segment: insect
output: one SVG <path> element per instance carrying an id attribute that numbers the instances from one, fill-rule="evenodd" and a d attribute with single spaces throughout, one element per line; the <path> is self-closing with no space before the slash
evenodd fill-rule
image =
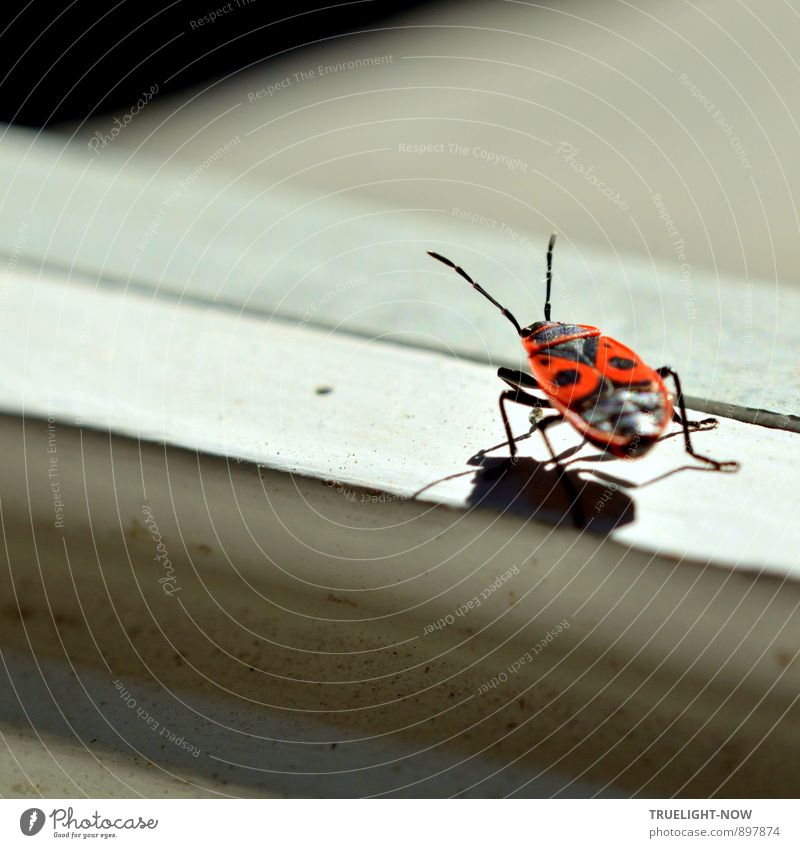
<path id="1" fill-rule="evenodd" d="M 572 499 L 574 518 L 577 493 L 559 463 L 546 431 L 552 425 L 566 420 L 590 443 L 617 457 L 634 459 L 644 456 L 661 437 L 672 420 L 681 425 L 686 453 L 718 470 L 736 470 L 738 462 L 715 460 L 694 451 L 690 433 L 700 429 L 711 429 L 717 426 L 716 418 L 689 421 L 678 373 L 668 365 L 654 369 L 648 366 L 629 348 L 590 325 L 551 321 L 552 258 L 556 235 L 552 234 L 548 245 L 544 320 L 522 327 L 515 317 L 460 267 L 442 255 L 429 250 L 429 255 L 451 268 L 501 311 L 519 335 L 528 358 L 531 374 L 503 367 L 499 368 L 498 375 L 510 388 L 502 392 L 499 399 L 500 411 L 510 450 L 509 464 L 515 462 L 517 449 L 506 411 L 506 403 L 514 402 L 531 408 L 531 421 L 541 434 Z M 669 392 L 664 382 L 665 377 L 671 378 L 675 387 L 674 395 Z M 543 409 L 554 409 L 554 415 L 544 417 Z M 533 390 L 539 390 L 545 397 L 530 395 Z"/>

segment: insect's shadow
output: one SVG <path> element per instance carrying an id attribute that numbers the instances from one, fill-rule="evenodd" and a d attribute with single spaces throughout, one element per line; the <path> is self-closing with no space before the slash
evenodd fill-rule
<path id="1" fill-rule="evenodd" d="M 720 473 L 717 469 L 695 465 L 681 465 L 642 483 L 638 483 L 604 472 L 597 468 L 584 468 L 583 464 L 618 461 L 617 457 L 603 451 L 588 456 L 574 457 L 587 443 L 583 440 L 561 452 L 556 458 L 562 470 L 558 470 L 552 461 L 541 462 L 528 457 L 518 457 L 514 464 L 509 464 L 509 457 L 486 456 L 491 452 L 508 446 L 507 441 L 478 452 L 466 462 L 476 470 L 462 471 L 431 482 L 414 494 L 415 498 L 439 483 L 473 474 L 472 488 L 466 502 L 471 506 L 478 505 L 556 524 L 577 524 L 598 533 L 605 534 L 617 527 L 631 523 L 635 517 L 635 503 L 624 490 L 642 489 L 683 471 Z M 516 438 L 517 444 L 537 434 L 533 427 L 529 432 Z M 577 512 L 581 514 L 576 522 L 576 508 L 569 491 L 570 486 L 577 494 Z M 588 479 L 569 467 L 581 462 L 581 471 L 592 476 Z M 677 432 L 664 435 L 662 441 L 682 434 Z M 561 477 L 562 473 L 567 479 L 567 484 Z"/>
<path id="2" fill-rule="evenodd" d="M 473 474 L 471 491 L 467 497 L 467 505 L 487 507 L 496 511 L 532 518 L 557 525 L 572 526 L 577 523 L 595 532 L 606 534 L 615 528 L 633 522 L 635 509 L 633 500 L 615 484 L 611 485 L 581 478 L 577 471 L 565 469 L 563 460 L 580 450 L 581 445 L 569 448 L 559 456 L 563 471 L 559 471 L 551 461 L 541 462 L 529 457 L 519 457 L 510 465 L 508 456 L 486 456 L 490 452 L 508 445 L 507 441 L 477 453 L 467 461 L 472 469 L 446 476 L 427 485 L 414 494 L 415 498 L 439 483 Z M 562 472 L 577 493 L 580 521 L 576 522 L 576 509 L 565 481 L 561 478 Z M 519 443 L 535 433 L 534 429 L 514 440 Z"/>

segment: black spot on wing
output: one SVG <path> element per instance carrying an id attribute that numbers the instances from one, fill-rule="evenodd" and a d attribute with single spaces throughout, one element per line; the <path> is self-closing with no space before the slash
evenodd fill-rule
<path id="1" fill-rule="evenodd" d="M 625 357 L 613 356 L 608 361 L 611 366 L 620 370 L 631 370 L 636 364 L 634 360 Z"/>
<path id="2" fill-rule="evenodd" d="M 580 379 L 580 372 L 574 369 L 563 369 L 554 376 L 553 381 L 555 385 L 562 387 L 577 384 Z"/>

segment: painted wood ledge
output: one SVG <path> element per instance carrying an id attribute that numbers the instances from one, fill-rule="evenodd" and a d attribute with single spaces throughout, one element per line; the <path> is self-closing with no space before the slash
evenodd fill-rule
<path id="1" fill-rule="evenodd" d="M 0 343 L 5 359 L 20 364 L 0 375 L 0 400 L 4 411 L 44 417 L 256 463 L 273 469 L 329 481 L 344 491 L 353 486 L 463 509 L 484 506 L 551 523 L 567 520 L 543 445 L 534 437 L 519 442 L 523 462 L 498 484 L 486 482 L 471 457 L 504 442 L 497 410 L 499 383 L 492 367 L 404 347 L 382 345 L 281 320 L 262 320 L 114 290 L 39 279 L 21 269 L 3 279 L 5 305 Z M 714 457 L 741 461 L 741 470 L 735 474 L 712 472 L 686 455 L 677 428 L 650 455 L 638 462 L 598 461 L 597 450 L 585 445 L 569 458 L 569 470 L 583 490 L 582 499 L 591 528 L 621 543 L 666 556 L 797 577 L 800 536 L 793 499 L 775 495 L 798 490 L 800 439 L 795 434 L 722 419 L 717 430 L 695 434 L 696 447 Z M 580 444 L 572 428 L 562 425 L 551 432 L 557 451 Z M 514 431 L 522 437 L 531 429 L 523 408 L 511 410 Z M 507 447 L 499 446 L 483 462 L 507 455 Z"/>

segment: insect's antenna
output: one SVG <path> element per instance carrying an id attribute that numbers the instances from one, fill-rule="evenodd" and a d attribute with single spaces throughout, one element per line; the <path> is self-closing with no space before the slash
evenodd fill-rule
<path id="1" fill-rule="evenodd" d="M 548 248 L 547 254 L 546 299 L 544 307 L 544 317 L 546 321 L 550 321 L 551 307 L 552 265 L 552 257 L 554 245 L 556 238 L 556 233 L 553 233 L 550 238 Z"/>
<path id="2" fill-rule="evenodd" d="M 504 307 L 497 301 L 479 284 L 472 279 L 465 271 L 450 260 L 429 250 L 427 254 L 453 269 L 475 289 L 499 309 L 504 316 L 513 324 L 517 332 L 520 336 L 524 336 L 521 326 L 511 312 Z"/>

